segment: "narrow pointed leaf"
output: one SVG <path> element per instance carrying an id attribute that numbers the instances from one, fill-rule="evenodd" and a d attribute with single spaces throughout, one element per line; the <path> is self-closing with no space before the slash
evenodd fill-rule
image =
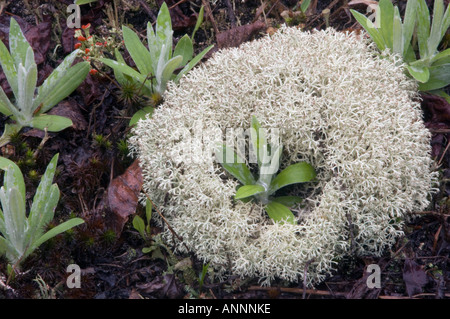
<path id="1" fill-rule="evenodd" d="M 196 24 L 194 28 L 193 32 L 191 36 L 191 40 L 192 42 L 194 41 L 194 37 L 196 33 L 200 27 L 203 22 L 204 12 L 204 6 L 202 5 L 199 12 Z"/>
<path id="2" fill-rule="evenodd" d="M 186 35 L 184 35 L 178 42 L 174 50 L 173 56 L 182 56 L 183 58 L 182 62 L 179 65 L 184 66 L 192 59 L 194 51 L 193 46 L 192 40 Z"/>
<path id="3" fill-rule="evenodd" d="M 445 64 L 437 66 L 433 66 L 428 69 L 430 74 L 429 79 L 426 83 L 419 83 L 419 91 L 428 91 L 440 89 L 445 87 L 450 84 L 450 62 L 449 64 Z"/>
<path id="4" fill-rule="evenodd" d="M 41 106 L 40 113 L 44 113 L 49 110 L 52 106 L 49 102 L 43 103 L 54 90 L 60 82 L 68 78 L 64 79 L 64 76 L 68 71 L 73 63 L 79 52 L 79 50 L 75 50 L 70 54 L 59 64 L 57 68 L 53 70 L 51 74 L 47 77 L 41 86 L 39 87 L 37 96 L 33 104 L 33 109 L 36 110 Z M 41 105 L 41 103 L 44 104 L 46 105 Z"/>
<path id="5" fill-rule="evenodd" d="M 164 93 L 167 87 L 167 83 L 171 80 L 171 77 L 176 68 L 180 65 L 184 57 L 180 56 L 175 56 L 165 64 L 162 70 L 160 81 L 157 85 L 157 87 L 156 91 L 162 94 Z M 158 81 L 158 76 L 157 79 Z"/>
<path id="6" fill-rule="evenodd" d="M 213 44 L 205 49 L 200 53 L 193 58 L 178 74 L 175 78 L 174 81 L 176 84 L 180 79 L 180 78 L 188 72 L 199 63 L 204 56 L 213 48 Z"/>
<path id="7" fill-rule="evenodd" d="M 398 7 L 395 7 L 391 35 L 392 33 L 392 51 L 403 56 L 403 47 L 404 43 L 403 38 L 403 27 Z"/>
<path id="8" fill-rule="evenodd" d="M 258 164 L 258 167 L 262 167 L 262 164 L 268 164 L 262 162 L 262 159 L 265 158 L 265 152 L 267 152 L 267 141 L 265 133 L 256 117 L 252 115 L 252 119 L 250 131 L 251 147 Z"/>
<path id="9" fill-rule="evenodd" d="M 433 56 L 438 51 L 438 47 L 442 39 L 442 32 L 444 12 L 444 5 L 443 0 L 435 0 L 434 4 L 433 15 L 433 19 L 431 27 L 430 34 L 428 40 L 428 56 Z"/>
<path id="10" fill-rule="evenodd" d="M 362 14 L 352 9 L 351 8 L 351 12 L 355 18 L 361 25 L 370 36 L 377 46 L 380 51 L 384 51 L 386 49 L 386 45 L 384 41 L 384 39 L 380 32 L 376 29 L 373 23 L 366 17 Z"/>
<path id="11" fill-rule="evenodd" d="M 134 217 L 132 223 L 134 228 L 138 231 L 142 238 L 146 238 L 145 228 L 145 224 L 143 219 L 139 216 L 137 215 L 135 216 Z"/>
<path id="12" fill-rule="evenodd" d="M 130 127 L 136 124 L 137 124 L 138 121 L 142 119 L 145 119 L 148 114 L 151 116 L 154 110 L 154 108 L 150 106 L 147 106 L 139 110 L 134 114 L 130 120 L 129 125 Z"/>
<path id="13" fill-rule="evenodd" d="M 270 185 L 270 194 L 271 194 L 283 187 L 293 184 L 306 182 L 310 181 L 315 178 L 316 174 L 314 169 L 309 163 L 305 162 L 301 162 L 299 163 L 293 164 L 287 167 L 278 174 L 272 181 Z"/>
<path id="14" fill-rule="evenodd" d="M 41 102 L 40 107 L 41 105 L 40 111 L 36 114 L 41 114 L 47 111 L 71 94 L 85 79 L 89 72 L 90 66 L 88 62 L 80 62 L 73 66 L 68 69 L 58 80 L 52 87 L 49 92 Z"/>
<path id="15" fill-rule="evenodd" d="M 7 48 L 1 40 L 0 42 L 0 63 L 2 70 L 5 75 L 9 85 L 11 88 L 13 92 L 14 96 L 18 97 L 17 80 L 17 74 L 13 58 Z"/>
<path id="16" fill-rule="evenodd" d="M 18 114 L 18 112 L 15 106 L 11 103 L 9 99 L 5 93 L 2 87 L 0 85 L 0 112 L 5 115 L 8 116 L 13 114 L 17 116 Z"/>
<path id="17" fill-rule="evenodd" d="M 70 229 L 83 223 L 85 222 L 80 218 L 73 218 L 53 228 L 47 232 L 33 243 L 30 249 L 27 250 L 27 255 L 28 255 L 41 245 L 41 244 L 54 237 L 61 233 L 62 233 Z"/>
<path id="18" fill-rule="evenodd" d="M 25 65 L 26 58 L 28 49 L 31 47 L 24 35 L 19 25 L 15 19 L 11 17 L 10 25 L 9 42 L 10 48 L 10 52 L 14 60 L 16 69 L 17 69 L 20 64 Z"/>
<path id="19" fill-rule="evenodd" d="M 147 75 L 155 73 L 153 71 L 151 62 L 152 58 L 149 52 L 146 47 L 142 44 L 141 40 L 135 32 L 126 26 L 122 26 L 124 42 L 126 47 L 141 74 Z"/>
<path id="20" fill-rule="evenodd" d="M 428 57 L 428 41 L 430 34 L 430 19 L 429 12 L 427 4 L 425 0 L 418 0 L 417 9 L 417 37 L 420 55 L 422 59 Z"/>
<path id="21" fill-rule="evenodd" d="M 393 34 L 392 29 L 393 31 L 394 11 L 394 7 L 391 0 L 380 0 L 378 10 L 380 10 L 380 17 L 381 19 L 380 24 L 380 28 L 379 30 L 384 39 L 384 44 L 392 50 L 394 45 L 393 42 Z"/>
<path id="22" fill-rule="evenodd" d="M 32 118 L 30 125 L 31 127 L 43 130 L 47 129 L 50 132 L 58 132 L 63 130 L 73 125 L 72 121 L 68 118 L 62 116 L 54 115 L 41 114 Z"/>
<path id="23" fill-rule="evenodd" d="M 14 183 L 10 185 L 6 179 L 5 179 L 4 183 L 4 187 L 7 189 L 12 188 L 14 185 L 19 190 L 23 198 L 25 198 L 25 185 L 23 176 L 21 171 L 19 167 L 12 161 L 6 158 L 2 157 L 0 157 L 0 169 L 5 171 L 9 168 L 11 169 L 12 175 L 14 178 Z"/>
<path id="24" fill-rule="evenodd" d="M 265 191 L 265 189 L 263 186 L 259 185 L 242 185 L 237 191 L 235 197 L 235 199 L 241 199 L 245 198 L 261 193 Z"/>
<path id="25" fill-rule="evenodd" d="M 406 6 L 405 12 L 402 33 L 403 31 L 403 49 L 402 56 L 405 57 L 406 53 L 410 47 L 411 43 L 412 36 L 414 32 L 416 22 L 416 18 L 417 14 L 416 15 L 417 5 L 417 0 L 408 0 Z"/>
<path id="26" fill-rule="evenodd" d="M 295 217 L 289 208 L 288 208 L 282 204 L 275 202 L 269 202 L 265 207 L 265 209 L 270 218 L 276 222 L 280 222 L 283 223 L 285 222 L 296 225 Z"/>
<path id="27" fill-rule="evenodd" d="M 225 145 L 219 145 L 216 149 L 215 155 L 218 162 L 222 165 L 225 170 L 237 179 L 244 185 L 255 184 L 255 179 L 246 165 L 244 160 L 237 154 L 231 149 Z"/>

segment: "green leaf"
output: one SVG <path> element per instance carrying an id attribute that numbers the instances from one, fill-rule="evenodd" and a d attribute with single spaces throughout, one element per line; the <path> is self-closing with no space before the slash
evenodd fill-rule
<path id="1" fill-rule="evenodd" d="M 440 43 L 442 39 L 442 33 L 444 10 L 444 5 L 443 0 L 435 0 L 434 4 L 433 15 L 433 19 L 430 34 L 428 40 L 428 56 L 433 56 L 437 51 Z"/>
<path id="2" fill-rule="evenodd" d="M 394 37 L 393 39 L 393 34 L 395 34 L 394 23 L 393 25 L 394 19 L 394 7 L 391 0 L 379 0 L 380 20 L 380 28 L 379 30 L 384 39 L 384 42 L 388 48 L 393 49 L 394 45 L 393 43 Z M 399 27 L 401 28 L 401 22 Z M 400 31 L 401 35 L 401 30 L 396 31 Z"/>
<path id="3" fill-rule="evenodd" d="M 309 7 L 311 0 L 302 0 L 302 2 L 300 6 L 301 11 L 304 13 L 306 12 Z"/>
<path id="4" fill-rule="evenodd" d="M 16 117 L 18 114 L 18 112 L 16 108 L 11 102 L 5 93 L 2 87 L 0 85 L 0 112 L 7 116 L 14 114 Z"/>
<path id="5" fill-rule="evenodd" d="M 200 27 L 203 22 L 204 12 L 204 6 L 202 5 L 199 12 L 196 24 L 194 28 L 193 32 L 191 36 L 191 40 L 192 42 L 194 41 L 194 37 L 196 33 Z"/>
<path id="6" fill-rule="evenodd" d="M 14 60 L 15 66 L 17 71 L 18 66 L 21 64 L 25 66 L 26 62 L 27 52 L 31 47 L 24 35 L 19 25 L 15 19 L 11 17 L 10 23 L 9 44 L 10 48 L 10 52 Z"/>
<path id="7" fill-rule="evenodd" d="M 27 227 L 26 216 L 25 199 L 20 193 L 17 187 L 13 187 L 6 190 L 6 194 L 8 201 L 8 211 L 5 211 L 4 217 L 7 234 L 7 239 L 11 242 L 12 246 L 16 249 L 19 254 L 23 253 L 25 249 L 24 241 L 24 237 L 23 235 Z"/>
<path id="8" fill-rule="evenodd" d="M 146 239 L 145 227 L 145 223 L 143 219 L 139 216 L 137 215 L 135 216 L 134 217 L 132 223 L 134 228 L 138 231 L 142 238 Z"/>
<path id="9" fill-rule="evenodd" d="M 192 59 L 194 51 L 193 46 L 192 40 L 186 35 L 184 35 L 178 42 L 174 50 L 173 56 L 182 56 L 183 58 L 182 62 L 179 65 L 184 66 Z"/>
<path id="10" fill-rule="evenodd" d="M 9 85 L 11 88 L 13 92 L 14 96 L 18 96 L 17 83 L 17 74 L 15 66 L 14 61 L 10 53 L 2 41 L 0 41 L 0 64 L 2 68 L 2 70 L 5 75 Z"/>
<path id="11" fill-rule="evenodd" d="M 244 185 L 248 185 L 255 184 L 255 179 L 246 165 L 244 160 L 237 154 L 233 150 L 229 148 L 225 145 L 221 144 L 216 147 L 215 153 L 217 161 L 222 165 L 225 170 L 237 179 Z"/>
<path id="12" fill-rule="evenodd" d="M 262 159 L 262 163 L 266 163 L 260 167 L 259 178 L 259 182 L 264 185 L 268 188 L 272 180 L 273 176 L 277 173 L 279 169 L 283 146 L 281 145 L 275 149 L 272 149 L 272 153 L 270 156 L 270 161 L 267 161 L 267 159 L 268 155 L 267 155 Z"/>
<path id="13" fill-rule="evenodd" d="M 270 194 L 271 194 L 283 187 L 293 184 L 306 182 L 310 181 L 315 178 L 316 174 L 315 170 L 309 163 L 305 162 L 301 162 L 299 163 L 293 164 L 287 167 L 278 174 L 272 181 L 270 185 Z"/>
<path id="14" fill-rule="evenodd" d="M 46 128 L 50 132 L 58 132 L 63 130 L 69 127 L 73 124 L 70 119 L 62 116 L 54 115 L 41 114 L 32 118 L 30 125 L 31 127 L 43 130 Z"/>
<path id="15" fill-rule="evenodd" d="M 181 63 L 184 57 L 180 56 L 175 56 L 166 63 L 162 69 L 162 73 L 158 74 L 160 70 L 158 70 L 156 78 L 157 82 L 156 91 L 162 94 L 164 93 L 167 87 L 168 80 L 169 82 L 175 70 Z"/>
<path id="16" fill-rule="evenodd" d="M 139 83 L 146 83 L 150 88 L 151 86 L 151 80 L 147 79 L 146 75 L 143 75 L 124 63 L 109 59 L 101 58 L 100 61 L 114 70 L 117 70 L 122 73 L 131 77 L 131 78 Z"/>
<path id="17" fill-rule="evenodd" d="M 403 49 L 402 56 L 405 57 L 407 53 L 407 52 L 411 46 L 411 42 L 412 36 L 414 32 L 416 21 L 417 0 L 408 0 L 406 6 L 404 18 L 403 29 L 402 28 L 403 36 Z"/>
<path id="18" fill-rule="evenodd" d="M 75 4 L 80 5 L 88 4 L 89 3 L 95 2 L 98 0 L 76 0 L 75 3 Z"/>
<path id="19" fill-rule="evenodd" d="M 14 182 L 13 184 L 5 184 L 7 181 L 5 178 L 4 184 L 4 187 L 7 189 L 14 187 L 18 187 L 17 188 L 20 192 L 23 198 L 25 198 L 25 185 L 23 176 L 21 171 L 19 167 L 12 161 L 6 158 L 2 157 L 0 157 L 0 169 L 6 171 L 8 168 L 12 169 L 12 174 Z"/>
<path id="20" fill-rule="evenodd" d="M 154 73 L 151 62 L 152 57 L 146 47 L 142 43 L 139 37 L 134 31 L 127 27 L 123 25 L 122 29 L 124 41 L 126 47 L 141 74 L 143 74 L 147 76 Z"/>
<path id="21" fill-rule="evenodd" d="M 128 78 L 117 68 L 113 68 L 114 76 L 117 81 L 119 84 L 119 85 L 123 86 L 127 85 L 130 80 L 132 80 L 129 76 Z M 115 50 L 115 55 L 116 59 L 119 63 L 126 64 L 125 60 L 124 59 L 120 52 L 116 47 Z"/>
<path id="22" fill-rule="evenodd" d="M 48 93 L 42 101 L 41 104 L 42 105 L 40 111 L 36 114 L 41 114 L 47 111 L 71 94 L 85 79 L 90 70 L 90 66 L 88 62 L 81 62 L 71 67 L 61 76 L 57 76 L 57 82 L 53 85 Z"/>
<path id="23" fill-rule="evenodd" d="M 303 200 L 301 197 L 297 196 L 278 196 L 280 197 L 276 197 L 269 199 L 273 202 L 276 202 L 284 205 L 287 207 L 292 207 L 302 202 Z"/>
<path id="24" fill-rule="evenodd" d="M 409 73 L 413 78 L 419 82 L 424 83 L 426 83 L 429 79 L 430 75 L 429 68 L 425 66 L 417 65 L 418 66 L 412 65 L 406 65 L 406 67 Z"/>
<path id="25" fill-rule="evenodd" d="M 132 117 L 129 123 L 129 125 L 130 127 L 136 124 L 137 124 L 138 121 L 142 119 L 145 119 L 148 113 L 149 114 L 151 118 L 151 116 L 154 110 L 154 108 L 150 106 L 147 106 L 137 111 Z"/>
<path id="26" fill-rule="evenodd" d="M 146 201 L 146 221 L 148 226 L 150 223 L 151 218 L 152 214 L 152 203 L 148 198 Z"/>
<path id="27" fill-rule="evenodd" d="M 394 7 L 394 14 L 392 28 L 392 51 L 403 56 L 403 48 L 404 44 L 403 37 L 403 27 L 398 7 Z"/>
<path id="28" fill-rule="evenodd" d="M 282 204 L 275 202 L 272 201 L 265 206 L 265 209 L 270 218 L 276 222 L 279 222 L 283 224 L 285 222 L 296 225 L 295 217 L 291 211 L 287 207 Z"/>
<path id="29" fill-rule="evenodd" d="M 375 27 L 370 19 L 367 18 L 362 14 L 352 9 L 350 11 L 355 18 L 361 25 L 370 36 L 377 46 L 380 51 L 384 51 L 386 48 L 386 44 L 383 37 L 380 33 Z"/>
<path id="30" fill-rule="evenodd" d="M 263 164 L 268 164 L 261 161 L 265 158 L 265 154 L 268 150 L 267 141 L 264 130 L 262 128 L 258 120 L 255 116 L 252 116 L 251 126 L 250 130 L 251 146 L 259 167 L 262 167 Z"/>
<path id="31" fill-rule="evenodd" d="M 417 37 L 420 55 L 422 59 L 428 57 L 428 41 L 430 34 L 430 19 L 429 12 L 427 4 L 425 0 L 418 0 L 417 9 Z"/>
<path id="32" fill-rule="evenodd" d="M 445 87 L 450 84 L 450 64 L 446 64 L 437 66 L 433 66 L 428 69 L 430 74 L 429 79 L 426 83 L 419 83 L 419 91 L 428 91 L 440 89 Z"/>
<path id="33" fill-rule="evenodd" d="M 73 218 L 71 219 L 66 221 L 59 225 L 54 227 L 47 232 L 42 236 L 34 242 L 33 241 L 32 245 L 27 251 L 26 255 L 29 255 L 31 253 L 43 243 L 59 234 L 64 232 L 85 222 L 80 218 Z"/>
<path id="34" fill-rule="evenodd" d="M 54 175 L 56 171 L 59 154 L 55 154 L 49 164 L 48 164 L 35 193 L 28 218 L 30 223 L 30 227 L 35 228 L 42 228 L 49 222 L 53 219 L 53 212 L 49 213 L 45 207 L 48 207 L 48 202 L 56 207 L 54 199 L 50 200 L 50 198 L 57 196 L 56 204 L 58 202 L 59 198 L 59 190 L 55 189 L 52 190 L 53 181 Z M 57 193 L 53 192 L 57 191 Z"/>
<path id="35" fill-rule="evenodd" d="M 235 199 L 241 199 L 245 198 L 261 193 L 265 191 L 265 189 L 263 186 L 259 185 L 242 185 L 237 191 L 235 197 Z"/>
<path id="36" fill-rule="evenodd" d="M 440 52 L 431 59 L 431 62 L 432 66 L 436 66 L 445 64 L 450 63 L 450 48 Z"/>
<path id="37" fill-rule="evenodd" d="M 16 102 L 18 108 L 25 117 L 31 117 L 33 112 L 33 103 L 34 95 L 36 87 L 37 79 L 37 65 L 33 62 L 34 63 L 27 62 L 25 63 L 30 65 L 26 69 L 26 66 L 19 65 L 18 72 L 18 96 Z M 34 59 L 33 56 L 33 52 L 31 47 L 29 47 L 27 56 L 27 60 L 30 59 Z"/>
<path id="38" fill-rule="evenodd" d="M 205 49 L 191 60 L 178 74 L 175 78 L 174 81 L 176 83 L 180 80 L 183 75 L 187 74 L 195 65 L 199 63 L 204 56 L 213 48 L 213 44 Z"/>

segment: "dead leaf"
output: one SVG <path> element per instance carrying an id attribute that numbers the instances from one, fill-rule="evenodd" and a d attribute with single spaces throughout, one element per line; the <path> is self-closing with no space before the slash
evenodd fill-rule
<path id="1" fill-rule="evenodd" d="M 88 124 L 81 112 L 80 107 L 76 101 L 72 100 L 64 100 L 57 105 L 53 108 L 51 110 L 48 114 L 55 115 L 63 116 L 71 119 L 73 124 L 72 128 L 79 131 L 82 131 L 87 129 Z"/>
<path id="2" fill-rule="evenodd" d="M 110 210 L 113 214 L 112 227 L 116 232 L 118 234 L 120 234 L 125 224 L 128 220 L 129 216 L 134 214 L 138 204 L 139 194 L 141 190 L 143 181 L 141 170 L 138 160 L 135 160 L 131 166 L 121 175 L 115 178 L 108 187 L 107 194 L 107 203 Z"/>
<path id="3" fill-rule="evenodd" d="M 255 35 L 266 27 L 265 23 L 259 20 L 251 24 L 236 27 L 220 33 L 216 35 L 217 45 L 219 49 L 230 47 L 236 47 L 243 43 L 252 39 Z"/>
<path id="4" fill-rule="evenodd" d="M 428 281 L 427 275 L 422 266 L 418 264 L 413 260 L 408 258 L 405 262 L 403 270 L 403 277 L 408 295 L 410 297 L 416 294 L 421 293 L 423 288 Z"/>

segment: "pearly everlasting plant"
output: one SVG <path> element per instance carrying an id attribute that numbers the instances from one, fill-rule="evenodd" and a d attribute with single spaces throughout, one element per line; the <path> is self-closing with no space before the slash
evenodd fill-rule
<path id="1" fill-rule="evenodd" d="M 431 168 L 433 162 L 430 156 L 430 134 L 424 125 L 417 92 L 417 84 L 405 75 L 402 63 L 394 54 L 387 59 L 377 54 L 374 45 L 353 34 L 343 33 L 328 29 L 324 31 L 304 32 L 295 28 L 283 27 L 272 36 L 221 51 L 180 80 L 179 85 L 169 85 L 164 102 L 150 117 L 138 122 L 130 141 L 133 154 L 138 156 L 143 173 L 143 188 L 168 221 L 173 229 L 183 240 L 177 247 L 181 253 L 189 249 L 215 269 L 218 276 L 234 275 L 258 277 L 266 284 L 277 278 L 295 282 L 304 280 L 310 285 L 319 282 L 332 273 L 341 257 L 351 253 L 362 255 L 380 255 L 403 234 L 404 221 L 412 212 L 426 208 L 437 177 Z M 288 190 L 285 196 L 299 196 L 303 198 L 302 206 L 296 206 L 296 223 L 279 223 L 268 217 L 262 203 L 233 200 L 240 182 L 225 174 L 221 164 L 216 161 L 213 150 L 230 128 L 250 127 L 251 115 L 256 116 L 269 135 L 278 128 L 283 147 L 280 170 L 302 161 L 310 163 L 316 172 L 316 179 Z M 166 239 L 173 235 L 167 230 Z"/>
<path id="2" fill-rule="evenodd" d="M 7 116 L 10 116 L 13 123 L 6 124 L 4 132 L 0 139 L 0 146 L 9 142 L 11 134 L 19 131 L 24 127 L 31 127 L 54 132 L 60 131 L 72 125 L 72 121 L 66 117 L 44 114 L 62 100 L 72 93 L 85 78 L 89 71 L 89 63 L 83 62 L 71 66 L 79 51 L 74 52 L 66 57 L 62 63 L 55 69 L 39 88 L 36 88 L 38 72 L 33 50 L 15 19 L 11 17 L 9 39 L 9 52 L 4 43 L 0 41 L 0 62 L 1 68 L 4 73 L 14 95 L 15 100 L 10 100 L 0 86 L 0 112 Z"/>
<path id="3" fill-rule="evenodd" d="M 19 267 L 22 262 L 42 244 L 53 237 L 85 222 L 79 218 L 72 218 L 54 227 L 47 231 L 44 230 L 54 217 L 54 212 L 59 200 L 60 194 L 58 186 L 52 182 L 56 169 L 58 155 L 55 155 L 49 164 L 36 191 L 28 216 L 26 209 L 26 198 L 25 185 L 22 173 L 17 165 L 13 162 L 0 156 L 0 169 L 5 171 L 3 186 L 0 189 L 0 255 L 5 254 L 9 262 L 16 267 Z"/>

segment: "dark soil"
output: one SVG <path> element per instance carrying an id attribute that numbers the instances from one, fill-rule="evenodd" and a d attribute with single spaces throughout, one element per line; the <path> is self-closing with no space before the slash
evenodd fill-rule
<path id="1" fill-rule="evenodd" d="M 448 184 L 450 156 L 447 151 L 450 129 L 447 116 L 450 111 L 447 103 L 439 109 L 433 101 L 424 106 L 427 124 L 433 133 L 433 151 L 442 173 L 441 191 L 436 195 L 431 206 L 408 225 L 405 237 L 399 241 L 389 254 L 381 258 L 347 258 L 341 261 L 335 274 L 313 290 L 279 281 L 270 288 L 261 287 L 257 280 L 232 278 L 222 283 L 207 276 L 201 290 L 196 279 L 202 271 L 202 263 L 193 256 L 172 256 L 171 243 L 166 243 L 167 249 L 160 247 L 157 254 L 143 254 L 141 249 L 148 245 L 133 227 L 131 221 L 134 214 L 144 215 L 143 208 L 126 202 L 117 203 L 107 195 L 116 191 L 130 200 L 140 190 L 138 172 L 128 170 L 135 160 L 127 156 L 126 139 L 129 133 L 128 122 L 132 113 L 151 101 L 128 102 L 114 82 L 112 73 L 106 69 L 100 69 L 100 75 L 90 75 L 76 91 L 54 109 L 55 113 L 71 117 L 75 126 L 58 133 L 50 133 L 44 147 L 39 147 L 44 135 L 41 131 L 25 129 L 0 151 L 0 155 L 19 163 L 27 183 L 27 199 L 31 200 L 39 181 L 32 178 L 34 171 L 41 175 L 54 154 L 59 153 L 58 173 L 55 180 L 61 191 L 61 198 L 55 214 L 55 225 L 75 215 L 86 220 L 84 224 L 47 242 L 23 263 L 22 272 L 8 283 L 8 288 L 0 288 L 0 299 L 49 298 L 70 299 L 208 298 L 229 299 L 270 298 L 274 299 L 309 298 L 335 299 L 354 298 L 450 298 L 450 262 L 449 191 Z M 73 0 L 55 1 L 0 1 L 0 40 L 7 40 L 10 17 L 15 17 L 25 31 L 35 51 L 39 51 L 39 77 L 42 82 L 71 50 L 76 42 L 73 29 L 66 26 L 66 8 Z M 261 36 L 283 23 L 281 12 L 294 7 L 298 1 L 290 0 L 241 1 L 220 0 L 210 2 L 210 8 L 205 11 L 205 22 L 195 36 L 196 52 L 211 44 L 221 47 L 234 46 Z M 91 32 L 100 37 L 108 37 L 114 24 L 114 2 L 118 4 L 117 16 L 119 25 L 127 24 L 143 35 L 148 21 L 154 22 L 162 1 L 124 0 L 101 0 L 81 7 L 82 24 L 91 23 Z M 306 29 L 323 28 L 328 24 L 338 30 L 356 30 L 358 26 L 349 12 L 347 1 L 340 0 L 330 1 L 313 1 L 305 20 L 297 23 Z M 192 32 L 201 1 L 172 1 L 167 1 L 170 8 L 176 39 Z M 69 289 L 66 284 L 68 264 L 78 264 L 82 273 L 81 289 Z M 369 289 L 366 284 L 369 273 L 365 270 L 368 264 L 378 264 L 381 269 L 381 288 Z M 7 262 L 2 259 L 0 265 L 0 280 L 6 282 Z M 7 93 L 9 88 L 4 76 L 0 72 L 0 82 Z M 330 17 L 327 23 L 321 13 L 326 8 L 330 9 Z M 7 119 L 0 114 L 0 132 Z M 179 261 L 192 263 L 192 267 L 180 267 Z M 355 9 L 365 12 L 365 5 L 355 5 Z M 124 216 L 117 213 L 117 204 L 122 212 L 132 211 Z M 406 1 L 398 1 L 401 9 Z M 161 231 L 153 228 L 153 236 Z M 237 27 L 246 25 L 246 30 Z M 124 179 L 116 179 L 123 174 Z"/>

